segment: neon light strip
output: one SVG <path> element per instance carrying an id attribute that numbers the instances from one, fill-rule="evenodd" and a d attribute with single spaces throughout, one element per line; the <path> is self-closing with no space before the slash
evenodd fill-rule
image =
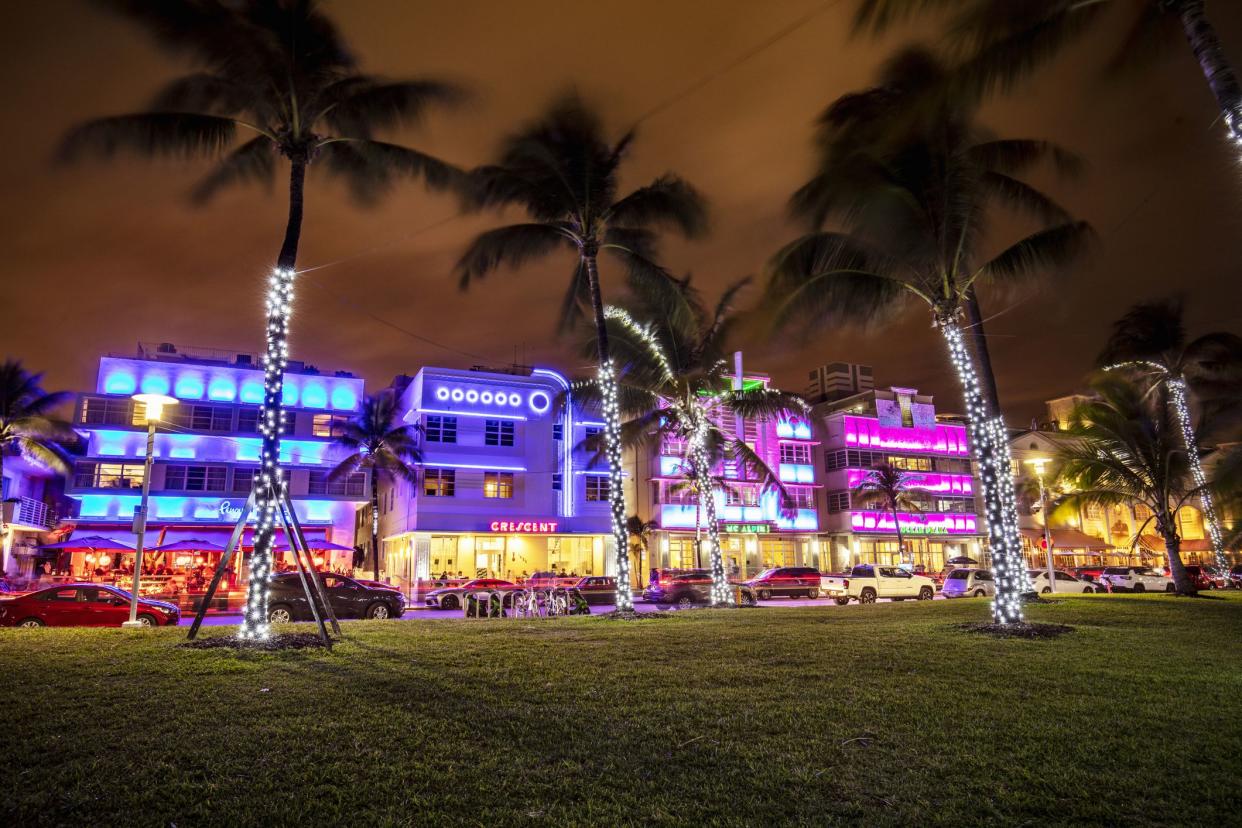
<path id="1" fill-rule="evenodd" d="M 426 468 L 476 469 L 490 471 L 527 472 L 527 467 L 521 467 L 495 465 L 467 464 L 424 460 L 422 465 Z"/>
<path id="2" fill-rule="evenodd" d="M 562 413 L 561 467 L 563 480 L 571 480 L 573 470 L 573 401 L 571 395 L 571 387 L 567 379 L 557 372 L 548 369 L 536 368 L 532 370 L 532 375 L 539 375 L 549 377 L 561 386 L 566 395 Z M 568 517 L 573 517 L 575 510 L 573 486 L 563 484 L 561 495 L 561 515 Z"/>
<path id="3" fill-rule="evenodd" d="M 478 412 L 468 411 L 457 411 L 422 408 L 413 409 L 421 413 L 452 416 L 477 417 L 482 417 L 490 419 L 501 419 L 526 421 L 528 418 L 522 415 L 513 415 L 497 413 Z"/>
<path id="4" fill-rule="evenodd" d="M 583 420 L 579 423 L 584 426 L 600 427 L 604 427 L 606 424 L 600 421 L 593 421 Z"/>

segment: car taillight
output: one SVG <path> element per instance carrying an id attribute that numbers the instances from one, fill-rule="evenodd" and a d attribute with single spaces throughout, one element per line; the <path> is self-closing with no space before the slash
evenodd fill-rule
<path id="1" fill-rule="evenodd" d="M 848 589 L 849 585 L 849 580 L 847 579 L 843 579 L 843 588 Z"/>

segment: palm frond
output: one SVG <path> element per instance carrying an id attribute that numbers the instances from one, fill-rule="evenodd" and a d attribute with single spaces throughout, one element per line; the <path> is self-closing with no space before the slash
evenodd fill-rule
<path id="1" fill-rule="evenodd" d="M 420 124 L 429 108 L 434 106 L 451 107 L 459 105 L 466 97 L 464 90 L 454 83 L 436 79 L 424 79 L 405 81 L 391 81 L 366 75 L 347 77 L 326 89 L 322 98 L 328 107 L 324 119 L 338 134 L 354 138 L 370 138 L 372 130 Z"/>
<path id="2" fill-rule="evenodd" d="M 507 226 L 486 231 L 474 238 L 458 261 L 457 268 L 463 289 L 473 280 L 482 278 L 503 264 L 516 269 L 531 260 L 541 257 L 560 247 L 570 246 L 569 240 L 557 226 L 541 223 L 527 223 Z"/>
<path id="3" fill-rule="evenodd" d="M 191 194 L 191 200 L 197 204 L 205 203 L 222 189 L 237 184 L 252 182 L 264 184 L 270 189 L 274 181 L 276 148 L 269 139 L 263 136 L 258 136 L 234 149 L 216 164 L 212 171 L 197 184 Z"/>
<path id="4" fill-rule="evenodd" d="M 455 166 L 422 152 L 398 145 L 369 139 L 334 138 L 321 145 L 319 157 L 329 171 L 345 180 L 355 201 L 363 205 L 370 205 L 391 190 L 399 178 L 421 178 L 428 189 L 435 191 L 452 190 L 461 193 L 465 187 L 465 175 Z"/>
<path id="5" fill-rule="evenodd" d="M 698 237 L 706 230 L 707 222 L 706 206 L 703 197 L 687 182 L 675 175 L 667 173 L 651 183 L 634 191 L 617 202 L 607 212 L 607 222 L 631 227 L 670 226 L 677 228 L 688 238 Z"/>
<path id="6" fill-rule="evenodd" d="M 218 155 L 234 138 L 237 124 L 229 118 L 188 112 L 149 112 L 95 119 L 77 126 L 65 136 L 58 151 L 58 159 L 63 162 L 71 162 L 86 156 L 108 159 L 123 151 L 129 151 L 145 157 L 169 156 L 183 158 Z"/>
<path id="7" fill-rule="evenodd" d="M 1095 239 L 1094 231 L 1087 222 L 1075 221 L 1038 231 L 1011 245 L 982 267 L 975 277 L 1003 284 L 1012 284 L 1031 277 L 1040 272 L 1057 271 L 1075 262 L 1091 248 Z"/>

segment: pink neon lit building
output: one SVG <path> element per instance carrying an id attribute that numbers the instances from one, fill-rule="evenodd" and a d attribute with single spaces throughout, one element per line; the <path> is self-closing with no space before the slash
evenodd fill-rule
<path id="1" fill-rule="evenodd" d="M 922 565 L 929 573 L 941 569 L 947 559 L 964 555 L 983 562 L 985 529 L 976 498 L 978 490 L 971 463 L 967 427 L 937 415 L 933 399 L 910 388 L 874 389 L 815 406 L 813 415 L 822 443 L 816 467 L 825 488 L 820 502 L 823 555 L 837 571 L 860 562 Z M 888 462 L 906 470 L 917 508 L 897 513 L 897 518 L 905 541 L 906 557 L 900 556 L 893 516 L 887 509 L 864 505 L 855 490 L 876 465 Z"/>

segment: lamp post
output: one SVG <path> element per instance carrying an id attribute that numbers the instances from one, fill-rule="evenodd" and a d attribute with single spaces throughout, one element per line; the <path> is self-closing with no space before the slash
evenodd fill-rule
<path id="1" fill-rule="evenodd" d="M 1044 540 L 1046 553 L 1047 575 L 1049 582 L 1049 589 L 1055 592 L 1055 575 L 1052 540 L 1050 534 L 1048 506 L 1047 491 L 1044 478 L 1044 471 L 1049 461 L 1045 458 L 1034 458 L 1023 461 L 1032 467 L 1038 481 L 1040 493 Z"/>
<path id="2" fill-rule="evenodd" d="M 140 506 L 135 519 L 136 550 L 129 619 L 121 625 L 126 628 L 141 628 L 146 626 L 136 619 L 142 569 L 151 472 L 153 461 L 154 441 L 156 424 L 161 420 L 164 407 L 178 404 L 178 399 L 160 394 L 135 394 L 132 399 L 144 404 L 147 433 L 142 490 Z"/>

